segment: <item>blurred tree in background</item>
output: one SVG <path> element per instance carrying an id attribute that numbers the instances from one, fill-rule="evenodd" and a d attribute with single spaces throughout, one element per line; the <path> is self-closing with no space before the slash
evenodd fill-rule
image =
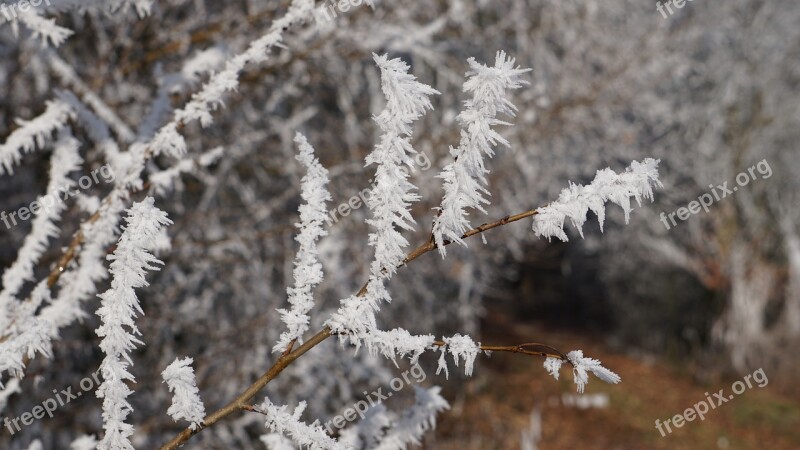
<path id="1" fill-rule="evenodd" d="M 164 412 L 170 398 L 159 373 L 178 356 L 191 354 L 205 405 L 220 405 L 235 396 L 279 357 L 271 349 L 283 329 L 276 309 L 285 306 L 285 288 L 291 283 L 302 172 L 292 140 L 298 130 L 306 135 L 330 174 L 331 208 L 347 202 L 374 181 L 362 163 L 381 133 L 371 120 L 385 104 L 373 52 L 403 58 L 415 76 L 442 93 L 432 99 L 435 110 L 415 124 L 414 146 L 422 155 L 411 175 L 424 198 L 413 206 L 418 228 L 406 238 L 413 244 L 427 241 L 443 189 L 436 175 L 453 159 L 447 149 L 460 141 L 456 115 L 463 109 L 462 85 L 468 56 L 488 63 L 500 49 L 531 70 L 526 87 L 515 92 L 516 126 L 500 130 L 510 144 L 491 160 L 489 219 L 547 204 L 571 181 L 586 185 L 600 168 L 623 169 L 632 160 L 659 157 L 662 188 L 653 204 L 638 208 L 625 228 L 620 210 L 610 208 L 603 233 L 591 220 L 582 239 L 571 229 L 569 243 L 537 241 L 525 222 L 495 230 L 466 248 L 450 246 L 446 260 L 432 254 L 399 273 L 389 289 L 398 300 L 384 307 L 382 328 L 404 327 L 413 333 L 479 334 L 486 313 L 501 309 L 563 328 L 598 332 L 623 350 L 671 356 L 702 371 L 750 372 L 757 367 L 789 377 L 799 364 L 795 348 L 800 340 L 800 233 L 798 137 L 800 73 L 800 6 L 791 0 L 694 1 L 666 20 L 649 1 L 468 0 L 415 2 L 400 0 L 351 7 L 330 21 L 315 13 L 286 30 L 266 61 L 246 67 L 236 92 L 227 96 L 207 128 L 195 122 L 180 129 L 189 152 L 179 173 L 173 157 L 166 153 L 146 162 L 146 190 L 175 223 L 168 230 L 172 250 L 157 254 L 166 263 L 139 295 L 147 319 L 138 323 L 147 344 L 133 353 L 137 389 L 153 395 L 132 397 L 135 446 L 149 449 L 169 439 L 176 429 Z M 86 173 L 120 157 L 118 150 L 149 140 L 208 78 L 284 15 L 289 2 L 173 0 L 161 1 L 53 1 L 35 11 L 36 18 L 0 22 L 0 143 L 19 127 L 16 118 L 33 119 L 44 112 L 48 101 L 73 95 L 109 126 L 105 131 L 74 125 Z M 325 341 L 311 358 L 298 360 L 269 389 L 276 405 L 308 400 L 311 417 L 326 420 L 365 391 L 387 383 L 396 373 L 381 359 Z M 315 329 L 346 298 L 361 287 L 373 256 L 366 242 L 368 209 L 363 207 L 335 216 L 318 248 L 326 277 L 316 291 Z M 22 391 L 41 393 L 3 398 L 11 411 L 28 411 L 55 387 L 70 386 L 95 371 L 103 357 L 97 346 L 98 319 L 91 314 L 61 331 L 51 359 L 31 359 Z M 15 436 L 0 435 L 0 447 L 17 449 L 38 436 L 46 448 L 66 448 L 78 433 L 101 430 L 98 401 L 84 398 L 69 406 L 69 413 L 38 421 Z M 9 174 L 0 175 L 0 209 L 10 212 L 30 203 L 46 188 L 50 154 L 32 152 Z M 101 183 L 94 192 L 82 193 L 63 214 L 61 234 L 50 245 L 35 272 L 37 281 L 48 276 L 95 201 L 112 188 Z M 263 417 L 244 415 L 196 436 L 198 448 L 248 448 L 263 431 Z M 669 228 L 661 218 L 736 178 L 760 164 L 748 184 Z M 32 223 L 0 227 L 0 263 L 10 267 Z M 97 310 L 98 300 L 90 299 L 86 311 Z M 485 220 L 475 211 L 473 227 Z"/>

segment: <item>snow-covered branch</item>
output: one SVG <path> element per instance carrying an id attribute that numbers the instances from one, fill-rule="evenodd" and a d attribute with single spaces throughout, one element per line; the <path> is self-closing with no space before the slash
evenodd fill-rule
<path id="1" fill-rule="evenodd" d="M 143 313 L 134 289 L 148 286 L 145 277 L 147 270 L 158 270 L 161 262 L 148 251 L 159 234 L 162 227 L 171 223 L 164 212 L 156 208 L 152 196 L 135 204 L 129 209 L 125 227 L 114 252 L 109 258 L 111 262 L 109 270 L 112 276 L 111 288 L 100 295 L 101 305 L 97 312 L 103 324 L 95 331 L 101 339 L 100 347 L 106 356 L 101 365 L 104 380 L 97 390 L 97 396 L 103 399 L 103 418 L 105 435 L 98 445 L 99 450 L 133 450 L 130 438 L 133 433 L 133 426 L 124 422 L 133 408 L 126 399 L 132 392 L 125 381 L 135 381 L 128 368 L 132 363 L 129 352 L 144 343 L 136 336 L 140 334 L 134 322 L 136 316 Z"/>
<path id="2" fill-rule="evenodd" d="M 386 55 L 372 55 L 381 72 L 381 86 L 387 101 L 386 107 L 374 119 L 383 133 L 378 144 L 366 159 L 367 166 L 376 165 L 375 188 L 367 203 L 373 216 L 366 222 L 376 230 L 369 235 L 369 244 L 375 248 L 375 257 L 371 267 L 372 278 L 391 277 L 405 255 L 404 248 L 409 244 L 399 230 L 410 230 L 414 221 L 409 210 L 410 204 L 419 199 L 415 186 L 408 181 L 408 167 L 414 167 L 412 157 L 416 153 L 410 142 L 412 134 L 411 124 L 419 119 L 432 105 L 428 97 L 439 92 L 428 86 L 419 82 L 409 72 L 409 66 L 398 58 L 389 60 Z"/>
<path id="3" fill-rule="evenodd" d="M 175 421 L 182 420 L 190 421 L 190 428 L 194 430 L 201 426 L 205 413 L 205 408 L 199 395 L 199 390 L 196 385 L 194 371 L 191 366 L 193 359 L 189 358 L 180 359 L 176 358 L 162 373 L 163 380 L 167 383 L 169 391 L 173 393 L 173 398 L 172 403 L 167 412 Z"/>
<path id="4" fill-rule="evenodd" d="M 566 361 L 572 365 L 573 369 L 574 382 L 577 386 L 577 391 L 582 394 L 588 381 L 588 371 L 607 383 L 614 384 L 621 382 L 621 377 L 610 370 L 602 366 L 600 361 L 592 358 L 584 357 L 582 350 L 576 350 L 568 353 Z M 544 367 L 548 373 L 552 375 L 557 380 L 559 377 L 559 371 L 565 360 L 560 358 L 548 357 L 544 362 Z"/>
<path id="5" fill-rule="evenodd" d="M 20 162 L 23 153 L 31 153 L 37 146 L 42 149 L 55 131 L 65 126 L 67 122 L 74 114 L 73 110 L 63 101 L 54 100 L 48 101 L 45 111 L 39 116 L 31 120 L 17 119 L 18 128 L 7 138 L 6 142 L 0 145 L 0 175 L 5 173 L 13 174 L 13 167 Z"/>
<path id="6" fill-rule="evenodd" d="M 591 184 L 584 186 L 570 183 L 568 188 L 563 189 L 557 200 L 546 206 L 538 209 L 538 213 L 533 220 L 533 231 L 537 236 L 550 238 L 555 236 L 566 242 L 568 238 L 563 228 L 567 217 L 583 237 L 582 227 L 587 219 L 587 214 L 590 210 L 596 214 L 602 232 L 605 216 L 605 203 L 609 201 L 618 205 L 624 210 L 626 224 L 629 220 L 631 209 L 631 198 L 635 199 L 640 206 L 642 198 L 653 201 L 653 186 L 661 187 L 658 175 L 658 159 L 647 158 L 641 162 L 634 161 L 623 173 L 617 174 L 608 168 L 598 171 Z"/>
<path id="7" fill-rule="evenodd" d="M 32 281 L 34 277 L 34 268 L 48 247 L 50 239 L 58 236 L 60 230 L 56 223 L 66 208 L 59 194 L 60 190 L 75 184 L 67 175 L 80 168 L 82 161 L 78 152 L 79 142 L 73 138 L 67 129 L 61 129 L 51 160 L 50 177 L 46 192 L 34 204 L 38 206 L 31 230 L 23 242 L 15 262 L 3 273 L 2 282 L 3 288 L 0 294 L 0 374 L 7 370 L 17 377 L 22 377 L 24 366 L 24 358 L 32 358 L 36 352 L 50 356 L 50 342 L 56 333 L 53 323 L 36 315 L 37 309 L 43 304 L 50 301 L 50 293 L 45 283 L 38 283 L 28 300 L 21 302 L 16 297 L 26 282 Z"/>
<path id="8" fill-rule="evenodd" d="M 420 445 L 422 436 L 427 432 L 435 428 L 436 424 L 436 416 L 441 412 L 451 407 L 440 394 L 441 388 L 437 386 L 426 389 L 415 386 L 415 392 L 416 400 L 413 406 L 406 410 L 400 418 L 392 423 L 385 436 L 381 438 L 380 443 L 373 449 L 378 450 L 405 450 L 410 445 Z"/>
<path id="9" fill-rule="evenodd" d="M 302 341 L 302 335 L 308 330 L 310 319 L 307 313 L 314 307 L 313 288 L 323 280 L 322 266 L 318 259 L 317 241 L 328 233 L 324 228 L 326 213 L 326 202 L 332 199 L 327 189 L 328 173 L 314 154 L 314 150 L 303 135 L 299 133 L 294 137 L 298 148 L 296 159 L 306 167 L 307 174 L 301 180 L 301 195 L 305 203 L 300 206 L 300 222 L 296 224 L 299 232 L 295 239 L 301 245 L 294 260 L 294 286 L 287 289 L 288 299 L 290 309 L 279 309 L 282 321 L 287 325 L 288 330 L 282 333 L 272 351 L 283 351 L 295 340 Z"/>
<path id="10" fill-rule="evenodd" d="M 307 448 L 313 450 L 346 450 L 344 446 L 340 445 L 337 441 L 326 434 L 322 426 L 316 421 L 310 425 L 301 421 L 300 417 L 307 406 L 304 401 L 299 403 L 293 413 L 289 413 L 286 406 L 276 406 L 267 398 L 257 409 L 267 416 L 265 424 L 272 432 L 286 436 L 302 448 Z"/>
<path id="11" fill-rule="evenodd" d="M 387 349 L 398 348 L 396 336 L 376 335 L 377 328 L 374 315 L 380 308 L 381 302 L 390 302 L 391 298 L 383 283 L 393 275 L 405 256 L 404 248 L 409 244 L 399 231 L 412 229 L 413 218 L 409 209 L 411 203 L 420 197 L 415 193 L 416 187 L 408 181 L 408 167 L 413 166 L 412 155 L 416 152 L 411 145 L 411 124 L 433 107 L 428 97 L 439 93 L 430 87 L 417 81 L 414 76 L 408 73 L 410 67 L 399 59 L 390 59 L 386 56 L 372 55 L 381 72 L 381 87 L 387 101 L 386 108 L 374 119 L 383 133 L 378 144 L 366 159 L 367 165 L 376 164 L 375 189 L 368 201 L 372 217 L 366 221 L 376 230 L 369 235 L 368 243 L 375 248 L 375 256 L 370 269 L 370 280 L 363 294 L 342 299 L 340 309 L 326 322 L 343 340 L 348 335 L 351 342 L 358 346 L 360 340 L 373 336 L 374 340 L 367 345 L 374 351 L 380 347 L 385 355 Z"/>
<path id="12" fill-rule="evenodd" d="M 0 315 L 13 296 L 21 289 L 24 283 L 33 279 L 33 268 L 48 247 L 48 243 L 51 238 L 58 236 L 60 230 L 55 223 L 60 217 L 66 206 L 62 201 L 60 194 L 61 190 L 70 188 L 76 184 L 68 175 L 80 168 L 82 160 L 78 152 L 80 144 L 66 128 L 60 130 L 52 157 L 47 190 L 34 204 L 39 206 L 32 224 L 32 232 L 26 236 L 15 263 L 4 272 L 2 278 L 3 289 L 0 293 Z"/>
<path id="13" fill-rule="evenodd" d="M 466 73 L 469 78 L 464 84 L 464 92 L 472 93 L 472 98 L 465 102 L 466 109 L 458 115 L 458 121 L 462 128 L 460 145 L 456 148 L 451 148 L 450 152 L 456 160 L 446 166 L 438 176 L 444 180 L 445 193 L 441 204 L 439 216 L 434 219 L 433 236 L 443 258 L 447 252 L 443 243 L 445 239 L 463 244 L 462 236 L 470 227 L 467 209 L 476 209 L 485 213 L 484 205 L 489 204 L 486 175 L 490 172 L 485 166 L 484 155 L 491 158 L 494 154 L 493 148 L 498 144 L 508 147 L 510 143 L 491 127 L 499 125 L 511 125 L 498 119 L 497 114 L 504 114 L 513 117 L 517 109 L 507 97 L 506 91 L 519 88 L 528 83 L 520 78 L 528 69 L 515 68 L 515 59 L 507 57 L 503 51 L 497 53 L 494 68 L 478 63 L 473 57 L 468 60 L 470 71 Z"/>
<path id="14" fill-rule="evenodd" d="M 266 61 L 270 50 L 274 47 L 281 45 L 283 38 L 283 33 L 294 23 L 302 22 L 309 17 L 314 5 L 314 0 L 293 0 L 286 14 L 282 17 L 274 21 L 265 35 L 251 43 L 246 51 L 237 55 L 228 61 L 223 70 L 213 75 L 182 109 L 175 111 L 173 120 L 162 127 L 152 140 L 154 154 L 166 153 L 178 157 L 186 152 L 186 144 L 184 139 L 178 132 L 179 127 L 184 126 L 193 121 L 199 121 L 203 127 L 209 126 L 213 121 L 212 112 L 216 110 L 223 105 L 224 95 L 228 92 L 233 91 L 238 87 L 240 73 L 247 65 L 260 63 Z"/>

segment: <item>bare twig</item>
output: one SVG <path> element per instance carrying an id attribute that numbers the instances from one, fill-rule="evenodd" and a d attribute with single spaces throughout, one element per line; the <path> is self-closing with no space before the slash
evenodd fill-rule
<path id="1" fill-rule="evenodd" d="M 480 350 L 488 352 L 505 352 L 523 354 L 531 356 L 537 356 L 555 358 L 561 359 L 569 363 L 571 363 L 567 356 L 560 351 L 548 345 L 536 343 L 526 343 L 512 346 L 492 346 L 480 345 Z M 435 346 L 443 347 L 447 344 L 442 341 L 436 341 L 432 344 Z"/>
<path id="2" fill-rule="evenodd" d="M 264 412 L 254 405 L 245 405 L 241 407 L 242 410 L 261 414 L 265 414 Z"/>

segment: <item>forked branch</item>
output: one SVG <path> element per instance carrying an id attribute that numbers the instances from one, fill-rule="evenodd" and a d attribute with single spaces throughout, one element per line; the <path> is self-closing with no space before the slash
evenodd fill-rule
<path id="1" fill-rule="evenodd" d="M 314 347 L 333 335 L 329 327 L 325 327 L 293 350 L 289 347 L 264 374 L 231 402 L 214 412 L 204 419 L 204 425 L 193 430 L 188 427 L 163 446 L 160 450 L 175 450 L 186 442 L 194 435 L 233 413 L 242 410 L 248 410 L 249 402 L 257 393 L 298 358 Z M 534 343 L 528 343 L 512 346 L 480 346 L 481 350 L 516 353 L 533 356 L 551 357 L 569 361 L 563 353 L 547 345 Z M 489 230 L 536 215 L 538 211 L 534 209 L 517 214 L 507 216 L 492 222 L 485 223 L 464 233 L 462 240 Z M 406 265 L 417 258 L 438 248 L 435 242 L 429 240 L 409 253 L 403 261 L 402 265 Z M 366 284 L 358 292 L 358 297 L 365 296 L 367 288 Z M 445 342 L 437 341 L 433 345 L 444 346 Z M 449 245 L 453 241 L 445 240 L 442 245 Z"/>

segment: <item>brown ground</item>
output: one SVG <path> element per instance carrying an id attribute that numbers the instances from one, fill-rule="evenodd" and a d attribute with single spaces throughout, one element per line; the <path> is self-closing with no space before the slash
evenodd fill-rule
<path id="1" fill-rule="evenodd" d="M 557 381 L 547 375 L 540 359 L 508 354 L 497 354 L 476 364 L 475 376 L 460 393 L 449 392 L 452 409 L 439 417 L 436 434 L 426 441 L 424 449 L 520 449 L 520 431 L 529 427 L 531 410 L 541 407 L 543 434 L 539 450 L 558 449 L 800 449 L 800 399 L 796 396 L 787 396 L 778 391 L 786 391 L 773 379 L 763 388 L 754 387 L 708 413 L 705 421 L 693 420 L 664 437 L 654 428 L 655 419 L 665 420 L 704 399 L 706 392 L 713 393 L 724 387 L 726 395 L 732 394 L 731 385 L 737 378 L 713 380 L 704 385 L 698 382 L 685 370 L 665 362 L 627 356 L 611 350 L 602 340 L 595 337 L 548 330 L 533 325 L 512 323 L 506 316 L 494 316 L 487 327 L 485 341 L 507 344 L 526 342 L 538 336 L 547 336 L 546 343 L 563 350 L 582 349 L 586 355 L 600 359 L 608 367 L 620 374 L 623 380 L 620 385 L 609 385 L 592 377 L 586 389 L 587 394 L 607 393 L 610 403 L 607 408 L 582 410 L 561 405 L 561 394 L 575 394 L 575 387 L 567 365 L 562 370 L 561 378 Z"/>

